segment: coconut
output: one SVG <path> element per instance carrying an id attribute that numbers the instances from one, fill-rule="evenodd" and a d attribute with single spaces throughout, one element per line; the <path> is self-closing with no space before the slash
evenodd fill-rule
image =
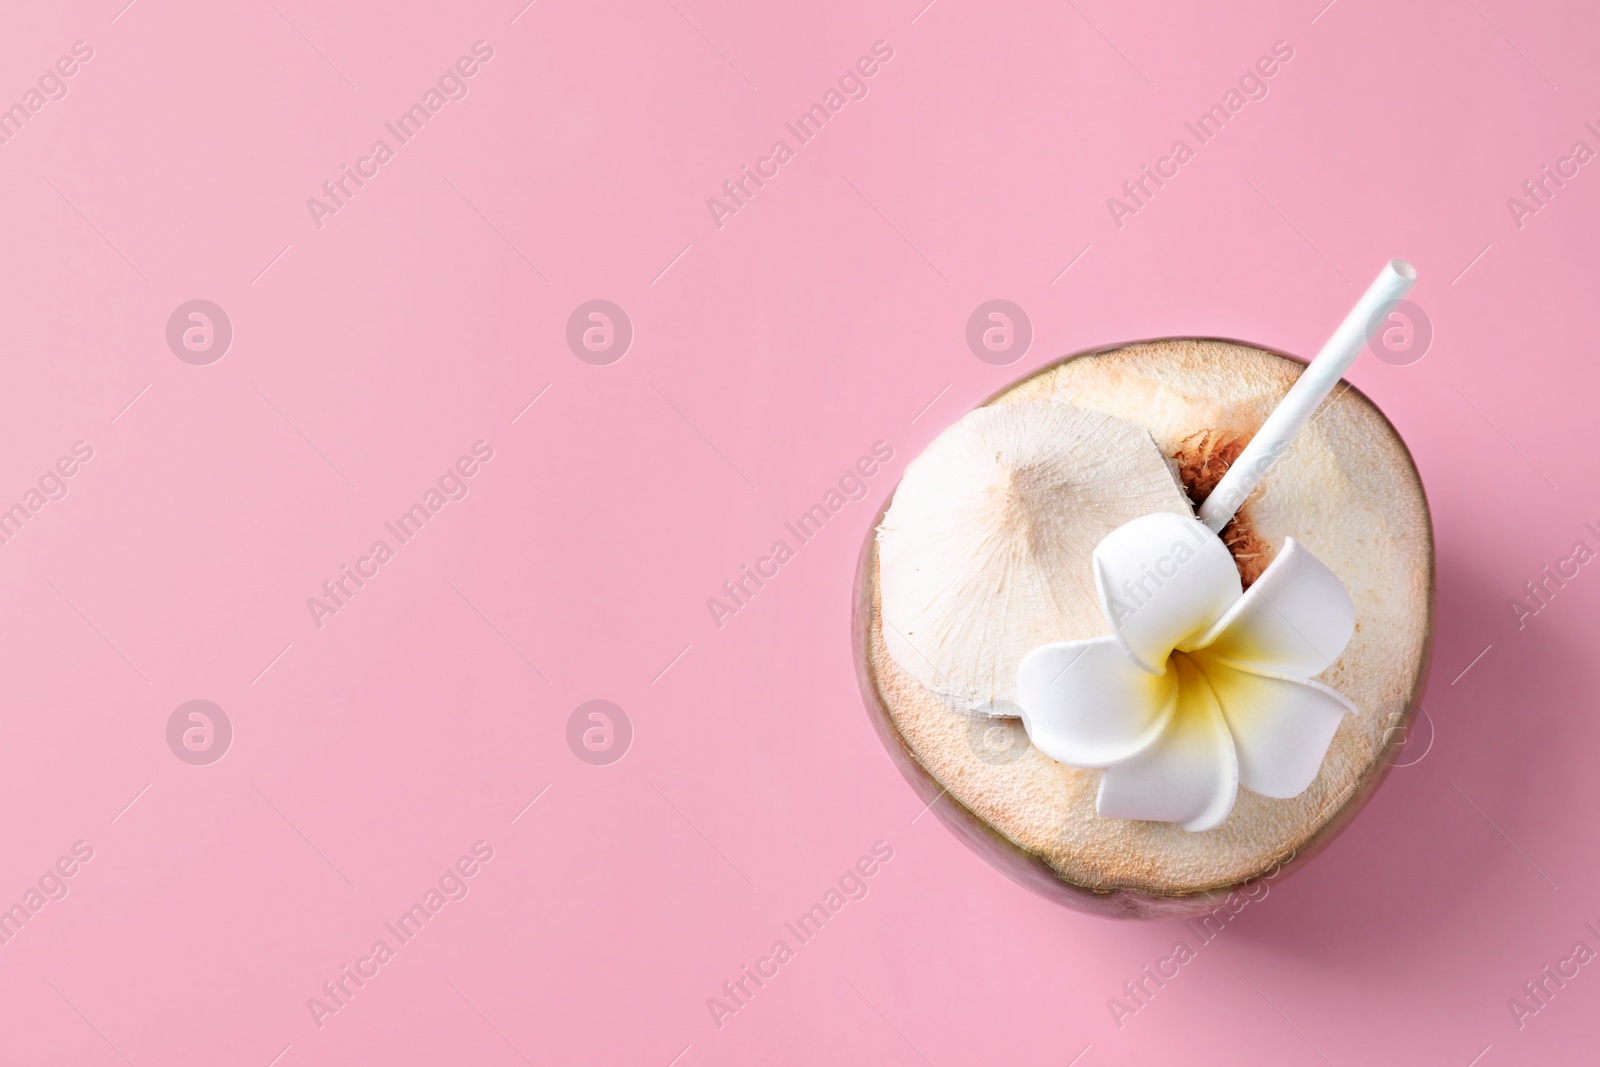
<path id="1" fill-rule="evenodd" d="M 1100 538 L 1124 522 L 1155 511 L 1186 512 L 1203 500 L 1304 368 L 1290 357 L 1230 342 L 1186 339 L 1136 344 L 1065 359 L 1008 388 L 941 435 L 908 469 L 863 551 L 855 638 L 864 695 L 881 735 L 907 777 L 940 817 L 991 862 L 1023 884 L 1074 907 L 1114 916 L 1166 918 L 1202 913 L 1239 886 L 1298 866 L 1347 823 L 1380 782 L 1419 698 L 1431 642 L 1433 551 L 1429 513 L 1419 477 L 1402 440 L 1370 400 L 1348 385 L 1334 392 L 1222 533 L 1246 588 L 1292 537 L 1326 565 L 1345 587 L 1355 608 L 1355 634 L 1339 659 L 1317 678 L 1352 701 L 1310 788 L 1290 799 L 1273 799 L 1241 789 L 1230 815 L 1214 829 L 1196 834 L 1176 824 L 1100 817 L 1094 809 L 1101 771 L 1060 765 L 1033 747 L 1015 713 L 1016 666 L 1024 654 L 1045 642 L 1095 637 L 1107 632 L 1089 561 Z"/>

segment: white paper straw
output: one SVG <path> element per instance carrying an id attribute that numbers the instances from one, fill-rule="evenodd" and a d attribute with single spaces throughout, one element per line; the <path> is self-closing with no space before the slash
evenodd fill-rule
<path id="1" fill-rule="evenodd" d="M 1368 323 L 1382 307 L 1405 296 L 1417 279 L 1416 269 L 1404 260 L 1390 260 L 1271 414 L 1199 509 L 1199 518 L 1214 532 L 1220 532 L 1252 492 L 1275 460 L 1285 453 L 1293 436 L 1302 428 L 1365 347 Z"/>

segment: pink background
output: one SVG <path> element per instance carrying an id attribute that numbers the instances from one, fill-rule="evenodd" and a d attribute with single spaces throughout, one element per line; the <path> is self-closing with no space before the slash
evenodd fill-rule
<path id="1" fill-rule="evenodd" d="M 94 855 L 0 952 L 0 1060 L 78 1064 L 735 1063 L 1568 1063 L 1590 1058 L 1600 977 L 1587 967 L 1520 1029 L 1506 1004 L 1599 921 L 1593 673 L 1600 579 L 1588 566 L 1520 631 L 1508 601 L 1600 520 L 1593 409 L 1600 179 L 1588 165 L 1519 229 L 1505 202 L 1600 120 L 1592 10 L 1501 1 L 1239 3 L 1141 10 L 1099 0 L 991 6 L 960 0 L 742 5 L 710 0 L 475 0 L 423 9 L 287 1 L 97 0 L 6 11 L 0 42 L 0 104 L 21 98 L 80 39 L 95 55 L 0 151 L 4 227 L 0 506 L 10 506 L 79 439 L 95 454 L 0 552 L 5 709 L 0 904 L 18 900 L 79 840 Z M 1412 259 L 1437 337 L 1424 360 L 1398 367 L 1365 355 L 1352 375 L 1402 430 L 1424 474 L 1438 529 L 1438 627 L 1427 715 L 1432 725 L 1349 833 L 1206 945 L 1182 925 L 1108 924 L 1038 900 L 985 865 L 929 815 L 889 761 L 863 711 L 849 651 L 850 577 L 864 536 L 905 462 L 964 410 L 1033 367 L 1088 346 L 1170 334 L 1227 335 L 1309 355 L 1392 255 Z M 1105 203 L 1281 39 L 1294 59 L 1136 215 L 1115 226 Z M 495 50 L 467 87 L 319 230 L 305 205 L 479 39 Z M 305 604 L 480 439 L 495 458 L 320 630 Z M 880 439 L 895 459 L 720 629 L 705 604 Z M 878 40 L 894 52 L 855 100 L 720 229 L 704 203 L 775 140 Z M 894 854 L 844 910 L 719 1030 L 706 1004 L 878 840 Z M 495 857 L 320 1028 L 306 1003 L 480 839 Z M 204 367 L 179 361 L 164 340 L 172 310 L 196 297 L 222 306 L 235 330 L 225 358 Z M 992 297 L 1022 305 L 1036 336 L 1011 366 L 980 362 L 963 339 L 968 314 Z M 620 362 L 582 363 L 563 339 L 573 309 L 599 297 L 624 307 L 636 336 Z M 168 716 L 193 698 L 222 706 L 236 732 L 225 759 L 193 767 L 167 748 Z M 623 707 L 635 732 L 624 760 L 582 763 L 565 741 L 572 709 L 596 697 Z M 1182 938 L 1199 956 L 1119 1029 L 1106 1002 Z"/>

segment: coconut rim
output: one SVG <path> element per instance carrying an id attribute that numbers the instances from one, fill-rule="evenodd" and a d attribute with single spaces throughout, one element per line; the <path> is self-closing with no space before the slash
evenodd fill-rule
<path id="1" fill-rule="evenodd" d="M 896 765 L 918 795 L 961 840 L 1012 880 L 1050 899 L 1084 911 L 1117 918 L 1172 919 L 1203 913 L 1241 887 L 1296 871 L 1343 831 L 1373 796 L 1393 766 L 1391 761 L 1419 709 L 1431 668 L 1437 576 L 1437 557 L 1430 504 L 1416 462 L 1402 435 L 1374 401 L 1348 380 L 1340 395 L 1350 394 L 1374 413 L 1400 446 L 1405 472 L 1416 491 L 1428 529 L 1426 614 L 1417 671 L 1402 714 L 1386 728 L 1385 742 L 1339 804 L 1283 855 L 1240 879 L 1198 885 L 1182 891 L 1152 889 L 1133 884 L 1098 884 L 1070 879 L 1038 854 L 1013 840 L 967 806 L 923 764 L 897 724 L 872 665 L 872 640 L 881 627 L 877 532 L 901 484 L 898 479 L 871 523 L 858 561 L 851 638 L 857 675 L 869 717 Z M 1215 342 L 1256 350 L 1304 367 L 1309 361 L 1278 349 L 1238 339 L 1214 336 L 1168 336 L 1096 346 L 1048 362 L 993 392 L 973 408 L 986 407 L 1035 378 L 1075 360 L 1144 345 L 1190 342 Z"/>

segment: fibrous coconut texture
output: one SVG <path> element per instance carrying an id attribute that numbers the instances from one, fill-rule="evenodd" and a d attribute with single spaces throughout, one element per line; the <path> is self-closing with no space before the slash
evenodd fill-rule
<path id="1" fill-rule="evenodd" d="M 1336 574 L 1356 606 L 1356 633 L 1342 656 L 1318 678 L 1353 701 L 1310 788 L 1288 801 L 1241 791 L 1232 813 L 1217 829 L 1193 834 L 1174 824 L 1099 817 L 1094 806 L 1101 772 L 1058 764 L 1029 745 L 1015 716 L 1016 667 L 1026 653 L 1047 642 L 1097 637 L 1105 628 L 1089 560 L 1100 538 L 1127 521 L 1158 510 L 1187 514 L 1198 503 L 1300 373 L 1302 364 L 1258 349 L 1221 341 L 1181 340 L 1140 344 L 1066 360 L 1019 383 L 955 424 L 908 466 L 866 557 L 862 668 L 882 724 L 936 789 L 948 790 L 949 813 L 969 838 L 991 840 L 1007 865 L 1032 864 L 1071 889 L 1140 900 L 1198 895 L 1260 876 L 1311 845 L 1362 800 L 1384 771 L 1384 756 L 1414 704 L 1425 671 L 1431 626 L 1433 541 L 1422 487 L 1402 442 L 1372 403 L 1344 385 L 1322 406 L 1222 536 L 1248 585 L 1292 536 Z"/>
<path id="2" fill-rule="evenodd" d="M 1155 512 L 1189 513 L 1189 505 L 1171 467 L 1145 428 L 1110 415 L 1049 399 L 976 409 L 943 433 L 908 467 L 880 526 L 878 542 L 885 642 L 896 663 L 932 693 L 959 711 L 1016 717 L 1017 668 L 1027 652 L 1049 642 L 1097 634 L 1103 627 L 1090 558 L 1098 541 L 1127 520 Z"/>

